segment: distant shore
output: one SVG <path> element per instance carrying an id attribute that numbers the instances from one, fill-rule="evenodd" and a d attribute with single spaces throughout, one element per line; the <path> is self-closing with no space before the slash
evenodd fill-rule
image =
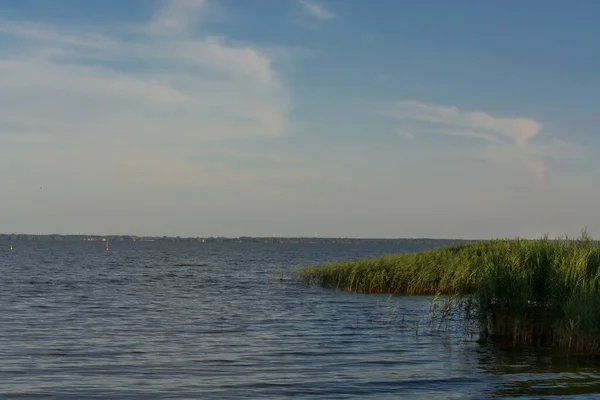
<path id="1" fill-rule="evenodd" d="M 335 243 L 356 244 L 369 243 L 392 244 L 411 246 L 435 247 L 455 245 L 476 242 L 478 240 L 456 239 L 410 238 L 342 238 L 320 237 L 250 237 L 246 236 L 238 237 L 182 237 L 160 236 L 114 235 L 75 235 L 45 234 L 41 235 L 35 234 L 0 234 L 0 241 L 97 241 L 109 240 L 115 242 L 157 241 L 182 242 L 201 242 L 262 243 L 324 243 L 331 244 Z"/>

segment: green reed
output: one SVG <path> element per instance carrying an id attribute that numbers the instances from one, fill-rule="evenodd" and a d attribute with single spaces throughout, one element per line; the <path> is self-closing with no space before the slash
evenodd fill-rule
<path id="1" fill-rule="evenodd" d="M 551 344 L 568 352 L 588 352 L 600 353 L 600 247 L 584 232 L 580 238 L 572 239 L 565 237 L 550 241 L 547 236 L 538 240 L 507 239 L 467 244 L 422 252 L 351 261 L 342 261 L 301 268 L 294 272 L 295 279 L 307 285 L 315 284 L 336 289 L 365 293 L 454 295 L 453 307 L 461 311 L 464 317 L 478 324 L 481 337 L 517 344 Z"/>

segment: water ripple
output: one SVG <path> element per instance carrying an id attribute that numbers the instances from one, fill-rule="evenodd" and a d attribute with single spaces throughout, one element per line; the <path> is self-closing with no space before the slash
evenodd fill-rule
<path id="1" fill-rule="evenodd" d="M 600 391 L 600 360 L 591 358 L 559 358 L 546 351 L 537 351 L 529 348 L 503 349 L 478 344 L 451 323 L 449 330 L 432 331 L 427 320 L 428 301 L 418 296 L 397 297 L 358 295 L 317 288 L 304 288 L 288 279 L 274 279 L 273 271 L 330 260 L 387 254 L 403 251 L 399 246 L 383 245 L 246 244 L 114 243 L 109 253 L 88 243 L 53 243 L 51 249 L 35 242 L 17 243 L 16 252 L 0 252 L 0 399 L 130 399 L 163 398 L 167 399 L 303 398 L 320 399 L 391 398 L 590 398 Z"/>

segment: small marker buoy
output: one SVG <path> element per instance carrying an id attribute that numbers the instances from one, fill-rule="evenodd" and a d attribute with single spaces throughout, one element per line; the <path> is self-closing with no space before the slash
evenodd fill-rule
<path id="1" fill-rule="evenodd" d="M 13 245 L 14 244 L 10 243 L 10 248 L 11 252 L 13 249 Z"/>
<path id="2" fill-rule="evenodd" d="M 109 250 L 109 246 L 108 241 L 106 241 L 105 246 L 105 251 L 108 251 Z"/>

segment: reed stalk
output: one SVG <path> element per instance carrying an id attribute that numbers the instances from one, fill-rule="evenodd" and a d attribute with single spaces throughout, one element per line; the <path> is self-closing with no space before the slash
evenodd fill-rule
<path id="1" fill-rule="evenodd" d="M 600 353 L 600 247 L 584 232 L 580 238 L 572 239 L 565 237 L 550 241 L 547 236 L 538 240 L 508 239 L 466 244 L 423 252 L 349 261 L 330 262 L 319 266 L 310 266 L 298 269 L 295 274 L 296 279 L 306 285 L 319 285 L 335 289 L 363 293 L 413 294 L 420 295 L 454 295 L 453 307 L 463 310 L 463 316 L 478 324 L 481 338 L 517 344 L 550 344 L 571 353 Z"/>

